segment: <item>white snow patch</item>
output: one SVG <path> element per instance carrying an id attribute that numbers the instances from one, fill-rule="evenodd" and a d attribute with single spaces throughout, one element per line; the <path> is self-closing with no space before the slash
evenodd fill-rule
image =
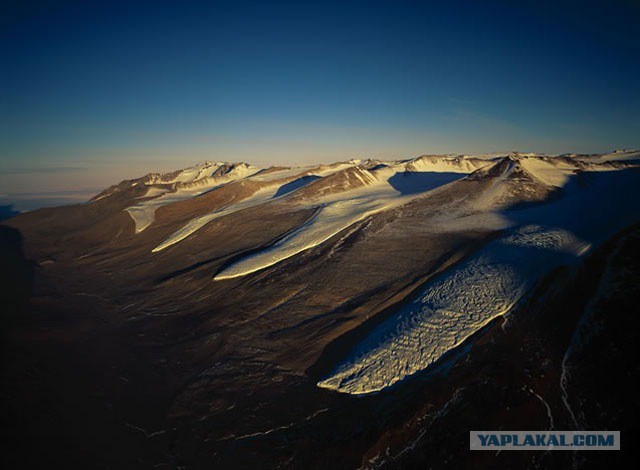
<path id="1" fill-rule="evenodd" d="M 157 198 L 141 202 L 125 209 L 131 216 L 135 223 L 135 232 L 140 233 L 153 223 L 155 216 L 155 211 L 160 207 L 197 196 L 210 191 L 218 187 L 233 181 L 247 177 L 259 171 L 258 167 L 240 166 L 238 168 L 224 176 L 205 179 L 206 177 L 195 179 L 185 183 L 188 186 L 182 187 L 179 186 L 174 192 L 162 194 Z M 208 167 L 204 169 L 193 170 L 188 174 L 190 179 L 194 174 L 201 175 L 203 171 L 209 172 L 210 168 Z"/>
<path id="2" fill-rule="evenodd" d="M 421 291 L 416 299 L 399 308 L 397 313 L 377 326 L 370 335 L 354 347 L 348 357 L 338 364 L 332 373 L 317 384 L 322 387 L 353 394 L 365 394 L 381 390 L 428 367 L 449 351 L 455 348 L 493 319 L 504 314 L 544 275 L 555 267 L 569 263 L 622 229 L 640 220 L 640 208 L 631 202 L 640 199 L 637 170 L 611 171 L 610 167 L 606 172 L 597 171 L 586 175 L 586 186 L 571 179 L 565 186 L 565 195 L 558 200 L 524 209 L 501 212 L 504 223 L 521 227 L 488 244 L 471 258 L 430 281 Z"/>
<path id="3" fill-rule="evenodd" d="M 554 266 L 580 254 L 586 245 L 566 230 L 528 226 L 491 243 L 472 258 L 427 284 L 415 300 L 400 308 L 397 314 L 381 323 L 329 376 L 319 382 L 317 386 L 352 394 L 365 394 L 379 391 L 426 368 L 495 318 L 508 312 L 540 275 Z"/>
<path id="4" fill-rule="evenodd" d="M 582 160 L 594 163 L 617 162 L 631 162 L 636 161 L 640 162 L 640 150 L 616 150 L 616 151 L 606 154 L 586 157 L 582 157 L 581 160 Z"/>
<path id="5" fill-rule="evenodd" d="M 472 157 L 442 156 L 422 156 L 411 161 L 406 164 L 407 169 L 411 171 L 430 172 L 442 172 L 465 173 L 470 173 L 484 166 L 490 165 L 492 161 L 479 161 Z"/>
<path id="6" fill-rule="evenodd" d="M 143 196 L 138 197 L 138 199 L 148 198 L 152 197 L 156 197 L 166 193 L 170 191 L 170 190 L 165 188 L 154 186 L 149 186 L 146 192 Z"/>
<path id="7" fill-rule="evenodd" d="M 251 196 L 240 201 L 229 205 L 223 208 L 193 219 L 152 250 L 152 252 L 159 252 L 185 239 L 212 221 L 227 215 L 285 197 L 290 193 L 276 198 L 277 191 L 284 185 L 292 182 L 291 178 L 304 175 L 324 177 L 354 166 L 354 162 L 340 163 L 328 166 L 302 167 L 291 168 L 275 171 L 265 174 L 258 173 L 251 175 L 246 179 L 261 182 L 275 182 L 279 180 L 286 180 L 286 183 L 275 183 L 259 190 Z"/>
<path id="8" fill-rule="evenodd" d="M 566 184 L 571 176 L 578 170 L 577 166 L 563 160 L 548 160 L 537 158 L 524 158 L 519 160 L 521 166 L 532 175 L 549 186 L 562 187 Z"/>
<path id="9" fill-rule="evenodd" d="M 223 208 L 193 219 L 152 250 L 152 252 L 159 252 L 183 240 L 210 222 L 221 217 L 246 209 L 260 205 L 272 199 L 280 188 L 280 185 L 263 188 L 257 191 L 251 196 L 237 203 L 229 205 Z"/>
<path id="10" fill-rule="evenodd" d="M 351 200 L 337 201 L 322 207 L 312 219 L 272 246 L 262 251 L 246 257 L 227 268 L 214 277 L 216 281 L 243 276 L 266 268 L 322 243 L 353 224 L 375 213 L 402 203 L 402 198 L 373 199 L 369 198 L 356 198 Z"/>
<path id="11" fill-rule="evenodd" d="M 401 172 L 403 179 L 399 189 L 410 193 L 404 194 L 389 183 L 390 179 L 404 169 L 403 164 L 393 167 L 385 167 L 373 172 L 359 168 L 358 176 L 363 186 L 346 191 L 326 194 L 313 201 L 305 201 L 299 205 L 310 208 L 319 206 L 320 208 L 313 218 L 273 245 L 266 249 L 243 258 L 225 269 L 213 278 L 217 281 L 243 276 L 261 270 L 323 243 L 355 223 L 373 214 L 402 205 L 423 194 L 419 192 L 412 192 L 418 183 L 424 187 L 428 186 L 424 178 L 427 173 Z M 436 182 L 433 186 L 451 181 L 434 174 L 432 179 Z"/>
<path id="12" fill-rule="evenodd" d="M 312 166 L 307 166 L 303 167 L 297 167 L 289 168 L 273 171 L 266 173 L 259 173 L 249 178 L 254 181 L 265 182 L 269 182 L 279 180 L 287 179 L 307 172 L 312 170 L 318 167 Z"/>

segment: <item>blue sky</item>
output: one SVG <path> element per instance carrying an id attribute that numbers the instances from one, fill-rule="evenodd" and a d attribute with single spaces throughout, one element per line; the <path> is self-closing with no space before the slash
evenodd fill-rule
<path id="1" fill-rule="evenodd" d="M 640 39 L 637 33 L 640 4 L 634 1 L 486 2 L 162 2 L 25 1 L 9 6 L 0 26 L 2 57 L 0 116 L 0 192 L 85 189 L 151 171 L 178 168 L 205 159 L 247 161 L 261 165 L 332 161 L 357 157 L 406 158 L 423 153 L 517 150 L 548 152 L 600 152 L 616 148 L 640 147 Z"/>

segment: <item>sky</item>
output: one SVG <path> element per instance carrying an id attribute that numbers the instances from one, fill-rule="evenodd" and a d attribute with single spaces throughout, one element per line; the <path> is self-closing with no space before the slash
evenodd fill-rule
<path id="1" fill-rule="evenodd" d="M 354 158 L 407 158 L 427 153 L 475 153 L 518 150 L 551 153 L 579 152 L 592 153 L 640 146 L 640 1 L 472 1 L 262 2 L 68 1 L 12 1 L 0 16 L 0 194 L 85 193 L 153 171 L 168 171 L 206 160 L 244 161 L 259 165 L 329 162 Z"/>

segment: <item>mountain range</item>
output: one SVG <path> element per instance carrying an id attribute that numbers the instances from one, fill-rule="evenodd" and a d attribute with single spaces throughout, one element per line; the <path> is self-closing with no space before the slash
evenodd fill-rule
<path id="1" fill-rule="evenodd" d="M 468 431 L 506 423 L 520 429 L 579 429 L 600 424 L 629 426 L 612 402 L 597 412 L 589 406 L 601 399 L 594 378 L 622 385 L 619 368 L 637 377 L 637 363 L 617 350 L 633 346 L 621 324 L 637 298 L 640 239 L 640 151 L 621 150 L 600 155 L 511 153 L 468 155 L 426 155 L 396 162 L 371 159 L 296 167 L 259 168 L 247 163 L 206 162 L 169 173 L 155 173 L 113 184 L 86 203 L 34 210 L 3 221 L 5 284 L 9 298 L 6 381 L 10 385 L 3 412 L 15 425 L 16 433 L 45 443 L 30 459 L 86 465 L 97 460 L 105 467 L 136 468 L 390 468 L 462 466 L 483 461 L 466 447 Z M 559 466 L 581 463 L 574 454 L 518 452 L 500 456 L 502 465 Z M 602 456 L 594 456 L 585 465 L 598 465 Z M 624 337 L 612 347 L 610 337 Z"/>

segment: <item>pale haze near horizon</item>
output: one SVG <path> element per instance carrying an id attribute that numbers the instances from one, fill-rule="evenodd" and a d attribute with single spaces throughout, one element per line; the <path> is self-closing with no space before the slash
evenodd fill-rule
<path id="1" fill-rule="evenodd" d="M 571 153 L 601 153 L 621 148 L 640 148 L 640 44 L 634 26 L 639 8 L 627 2 L 575 3 L 540 2 L 466 1 L 455 4 L 379 2 L 248 2 L 195 2 L 185 5 L 159 1 L 146 5 L 75 2 L 12 5 L 0 30 L 5 72 L 1 77 L 3 98 L 0 108 L 0 203 L 5 206 L 10 194 L 26 198 L 60 196 L 65 200 L 81 200 L 118 181 L 183 168 L 205 160 L 251 163 L 260 167 L 322 163 L 358 158 L 405 159 L 423 154 L 508 152 Z"/>

